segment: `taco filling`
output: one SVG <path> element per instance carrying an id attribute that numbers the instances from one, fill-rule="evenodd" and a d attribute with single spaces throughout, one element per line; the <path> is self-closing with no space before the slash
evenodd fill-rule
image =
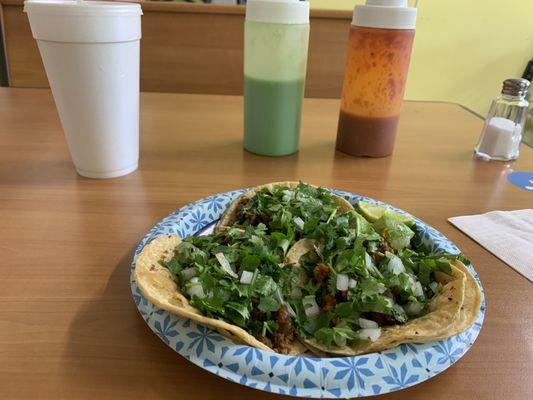
<path id="1" fill-rule="evenodd" d="M 167 262 L 159 262 L 175 276 L 180 289 L 188 298 L 191 305 L 207 317 L 221 319 L 244 329 L 267 346 L 280 353 L 288 354 L 295 339 L 295 328 L 293 322 L 294 313 L 286 300 L 297 286 L 296 269 L 292 266 L 285 266 L 281 263 L 288 248 L 288 242 L 283 234 L 266 235 L 264 225 L 243 230 L 233 228 L 225 233 L 194 237 L 188 237 L 175 247 L 173 257 Z"/>
<path id="2" fill-rule="evenodd" d="M 324 222 L 336 215 L 353 209 L 352 205 L 343 198 L 333 194 L 325 189 L 302 183 L 286 182 L 288 183 L 268 184 L 251 190 L 236 200 L 226 211 L 217 225 L 216 231 L 220 231 L 229 227 L 239 227 L 256 226 L 260 224 L 264 224 L 268 232 L 281 232 L 287 235 L 292 244 L 297 240 L 312 232 L 319 223 Z"/>
<path id="3" fill-rule="evenodd" d="M 164 309 L 195 319 L 219 330 L 223 334 L 255 346 L 286 354 L 303 353 L 302 341 L 310 349 L 320 354 L 357 354 L 390 348 L 402 343 L 431 340 L 456 334 L 470 326 L 478 312 L 481 300 L 479 286 L 460 262 L 465 258 L 457 254 L 431 253 L 421 242 L 421 236 L 411 218 L 361 203 L 360 213 L 344 200 L 326 190 L 301 183 L 267 185 L 247 193 L 236 200 L 225 214 L 212 235 L 188 237 L 174 245 L 169 255 L 157 257 L 157 267 L 135 268 L 140 289 Z M 159 278 L 169 276 L 174 289 L 158 289 Z M 179 299 L 173 297 L 172 290 L 179 294 Z"/>

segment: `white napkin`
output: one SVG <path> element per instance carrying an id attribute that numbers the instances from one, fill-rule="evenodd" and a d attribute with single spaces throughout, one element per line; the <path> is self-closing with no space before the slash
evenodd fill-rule
<path id="1" fill-rule="evenodd" d="M 524 210 L 504 211 L 494 211 L 479 215 L 475 215 L 454 217 L 448 219 L 451 223 L 485 248 L 524 276 L 533 283 L 533 209 L 522 209 Z"/>

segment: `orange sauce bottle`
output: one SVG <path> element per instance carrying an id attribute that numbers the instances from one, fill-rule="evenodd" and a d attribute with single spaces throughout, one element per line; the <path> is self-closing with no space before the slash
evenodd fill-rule
<path id="1" fill-rule="evenodd" d="M 403 99 L 416 23 L 416 8 L 407 7 L 407 0 L 367 0 L 366 5 L 355 7 L 349 40 L 338 127 L 336 148 L 340 151 L 355 156 L 383 157 L 391 154 L 394 146 Z"/>

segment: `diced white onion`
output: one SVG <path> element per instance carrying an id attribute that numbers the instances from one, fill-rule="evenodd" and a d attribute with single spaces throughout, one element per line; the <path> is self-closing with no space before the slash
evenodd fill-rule
<path id="1" fill-rule="evenodd" d="M 381 335 L 381 328 L 377 327 L 379 328 L 366 328 L 362 329 L 357 332 L 358 334 L 359 339 L 364 340 L 369 340 L 372 342 L 376 342 L 374 341 L 378 340 Z"/>
<path id="2" fill-rule="evenodd" d="M 308 296 L 304 297 L 302 301 L 304 306 L 306 316 L 311 319 L 315 317 L 320 313 L 320 309 L 316 301 L 315 297 L 311 295 L 312 296 Z"/>
<path id="3" fill-rule="evenodd" d="M 374 266 L 373 261 L 368 252 L 365 252 L 365 261 L 367 268 L 372 268 Z"/>
<path id="4" fill-rule="evenodd" d="M 189 287 L 187 293 L 188 291 L 189 296 L 196 296 L 200 298 L 201 299 L 205 298 L 206 296 L 201 285 L 197 284 Z"/>
<path id="5" fill-rule="evenodd" d="M 363 318 L 359 318 L 358 321 L 360 327 L 363 328 L 377 328 L 380 326 L 374 321 Z"/>
<path id="6" fill-rule="evenodd" d="M 416 281 L 412 287 L 413 293 L 416 297 L 423 297 L 424 295 L 424 293 L 422 285 L 419 281 Z"/>
<path id="7" fill-rule="evenodd" d="M 344 291 L 348 290 L 349 286 L 349 279 L 348 275 L 344 274 L 338 274 L 336 280 L 336 286 L 337 290 L 342 291 Z"/>
<path id="8" fill-rule="evenodd" d="M 410 315 L 415 315 L 419 314 L 422 310 L 423 309 L 423 305 L 421 303 L 417 302 L 408 302 L 404 307 L 405 312 Z"/>
<path id="9" fill-rule="evenodd" d="M 189 280 L 196 275 L 198 271 L 197 270 L 195 267 L 189 267 L 191 268 L 187 268 L 181 271 L 183 278 L 187 281 Z"/>
<path id="10" fill-rule="evenodd" d="M 351 278 L 349 280 L 348 287 L 351 288 L 355 288 L 357 285 L 357 281 L 355 279 Z"/>
<path id="11" fill-rule="evenodd" d="M 439 286 L 439 284 L 438 283 L 434 281 L 429 284 L 429 286 L 434 293 L 437 293 Z"/>
<path id="12" fill-rule="evenodd" d="M 404 266 L 401 260 L 398 256 L 394 255 L 390 258 L 388 265 L 387 263 L 387 265 L 388 271 L 396 275 L 403 273 L 406 271 Z"/>
<path id="13" fill-rule="evenodd" d="M 295 217 L 293 221 L 294 221 L 294 222 L 299 228 L 303 230 L 304 226 L 304 221 L 299 217 Z"/>
<path id="14" fill-rule="evenodd" d="M 206 294 L 204 293 L 203 288 L 201 284 L 198 279 L 199 278 L 192 278 L 191 281 L 191 285 L 188 287 L 187 292 L 191 297 L 194 295 L 202 299 L 206 297 Z"/>
<path id="15" fill-rule="evenodd" d="M 250 242 L 254 244 L 261 245 L 263 244 L 263 241 L 259 236 L 255 235 L 251 235 L 250 240 Z"/>
<path id="16" fill-rule="evenodd" d="M 295 194 L 295 192 L 291 190 L 284 190 L 283 193 L 284 194 L 282 200 L 282 201 L 287 202 L 293 199 Z"/>
<path id="17" fill-rule="evenodd" d="M 240 282 L 240 283 L 245 284 L 251 284 L 253 277 L 253 272 L 247 271 L 243 271 L 241 275 Z"/>
<path id="18" fill-rule="evenodd" d="M 219 262 L 222 268 L 226 272 L 231 276 L 238 279 L 238 275 L 232 270 L 231 266 L 223 253 L 216 253 L 215 256 Z"/>

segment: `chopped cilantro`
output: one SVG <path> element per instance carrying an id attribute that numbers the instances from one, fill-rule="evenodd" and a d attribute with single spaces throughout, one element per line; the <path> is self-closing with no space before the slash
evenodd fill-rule
<path id="1" fill-rule="evenodd" d="M 422 242 L 422 236 L 416 225 L 409 224 L 396 213 L 385 211 L 372 221 L 355 211 L 341 212 L 332 194 L 327 190 L 300 183 L 295 189 L 281 184 L 273 189 L 264 188 L 243 204 L 235 226 L 221 233 L 186 238 L 175 248 L 173 258 L 159 263 L 174 274 L 182 292 L 187 296 L 193 306 L 209 317 L 222 319 L 245 329 L 258 338 L 271 341 L 275 347 L 275 339 L 282 323 L 277 320 L 279 315 L 289 313 L 297 335 L 314 339 L 327 346 L 346 346 L 358 338 L 359 318 L 372 319 L 380 324 L 384 321 L 400 324 L 426 313 L 428 301 L 443 287 L 436 282 L 435 272 L 451 273 L 451 260 L 468 261 L 462 254 L 432 253 Z M 308 253 L 301 258 L 300 265 L 284 265 L 283 261 L 291 246 L 302 238 L 313 239 L 315 252 Z M 320 311 L 307 312 L 302 300 L 309 295 L 316 301 Z M 228 265 L 220 266 L 220 252 L 235 274 L 228 274 Z M 191 288 L 201 284 L 201 290 L 196 290 L 189 295 Z M 239 281 L 244 271 L 251 278 Z M 327 270 L 322 266 L 316 271 L 318 264 L 326 264 Z"/>

